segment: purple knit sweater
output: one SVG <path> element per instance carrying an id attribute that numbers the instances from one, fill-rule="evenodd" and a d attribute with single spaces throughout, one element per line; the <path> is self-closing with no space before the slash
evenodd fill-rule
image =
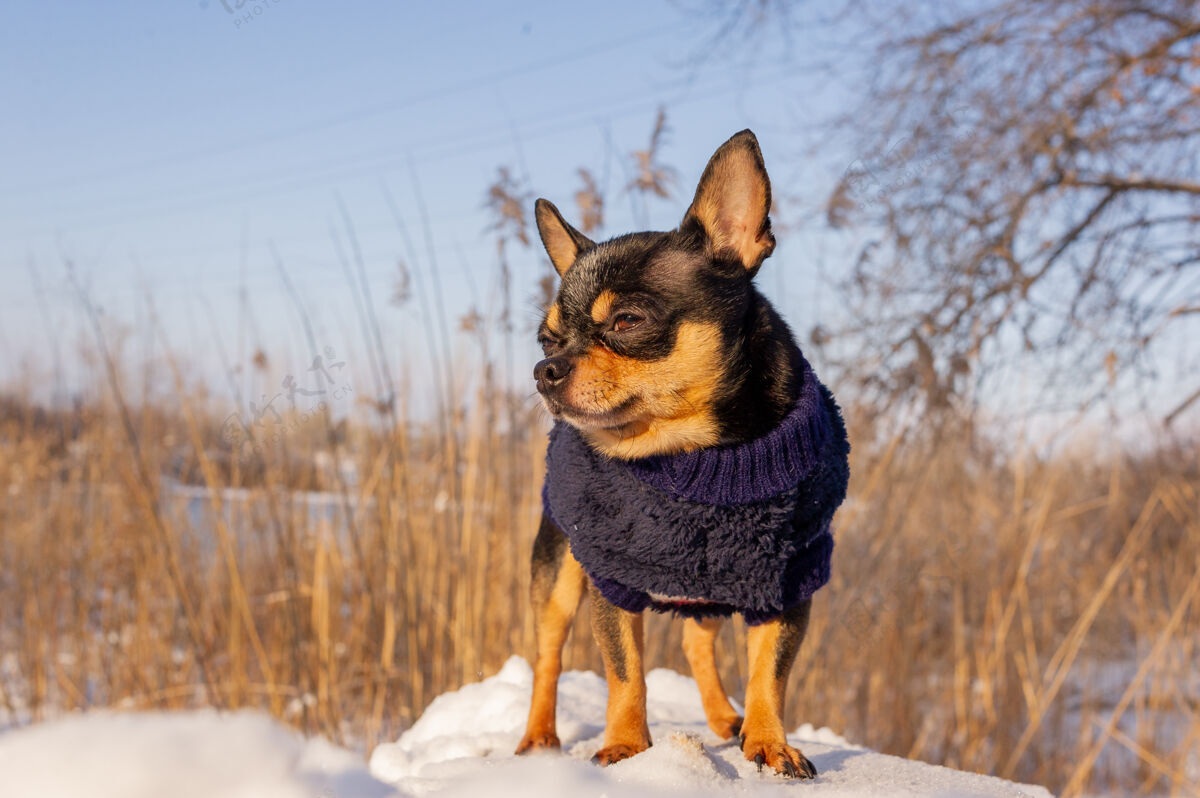
<path id="1" fill-rule="evenodd" d="M 848 479 L 848 443 L 840 412 L 831 395 L 804 361 L 797 404 L 771 433 L 748 443 L 630 461 L 613 460 L 591 450 L 577 430 L 560 422 L 551 430 L 543 502 L 546 513 L 567 536 L 573 553 L 606 599 L 633 613 L 647 608 L 694 617 L 742 613 L 749 624 L 765 622 L 806 599 L 829 580 L 833 541 L 829 522 L 844 498 Z"/>

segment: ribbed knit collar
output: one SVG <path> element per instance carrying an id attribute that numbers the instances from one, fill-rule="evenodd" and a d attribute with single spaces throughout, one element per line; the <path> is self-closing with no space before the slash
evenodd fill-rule
<path id="1" fill-rule="evenodd" d="M 679 498 L 710 505 L 734 505 L 761 502 L 795 488 L 819 464 L 821 449 L 832 433 L 821 386 L 808 363 L 802 357 L 801 388 L 796 404 L 776 428 L 763 437 L 740 445 L 714 447 L 676 455 L 661 455 L 624 462 L 640 481 Z"/>

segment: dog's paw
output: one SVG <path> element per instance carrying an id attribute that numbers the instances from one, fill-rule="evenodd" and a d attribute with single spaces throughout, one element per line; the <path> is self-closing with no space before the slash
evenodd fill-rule
<path id="1" fill-rule="evenodd" d="M 719 737 L 724 740 L 730 740 L 740 735 L 743 719 L 740 715 L 734 714 L 729 716 L 710 719 L 709 724 L 710 729 Z"/>
<path id="2" fill-rule="evenodd" d="M 554 732 L 545 732 L 543 733 L 531 734 L 527 733 L 522 739 L 515 750 L 515 755 L 521 755 L 532 752 L 547 750 L 561 750 L 561 745 L 560 740 Z"/>
<path id="3" fill-rule="evenodd" d="M 771 742 L 756 742 L 747 740 L 743 742 L 743 751 L 747 760 L 755 763 L 761 772 L 764 765 L 769 766 L 778 774 L 789 778 L 810 779 L 816 777 L 817 771 L 813 763 L 797 749 L 785 743 Z"/>
<path id="4" fill-rule="evenodd" d="M 593 763 L 605 766 L 618 762 L 633 756 L 647 749 L 649 745 L 641 745 L 637 746 L 622 744 L 615 744 L 600 749 L 592 758 Z"/>

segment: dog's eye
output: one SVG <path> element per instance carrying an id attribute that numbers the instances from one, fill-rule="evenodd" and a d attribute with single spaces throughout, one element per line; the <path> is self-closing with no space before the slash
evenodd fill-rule
<path id="1" fill-rule="evenodd" d="M 643 321 L 642 317 L 632 313 L 620 313 L 614 320 L 612 326 L 613 331 L 618 332 L 622 332 L 630 330 L 637 326 Z"/>

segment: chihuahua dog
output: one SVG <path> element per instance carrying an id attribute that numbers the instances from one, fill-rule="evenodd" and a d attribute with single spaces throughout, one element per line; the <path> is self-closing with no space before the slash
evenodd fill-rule
<path id="1" fill-rule="evenodd" d="M 791 778 L 815 778 L 814 764 L 787 742 L 782 718 L 786 681 L 808 624 L 812 592 L 828 580 L 832 512 L 845 496 L 848 445 L 838 408 L 804 359 L 788 327 L 751 281 L 776 244 L 770 228 L 771 189 L 757 139 L 748 129 L 730 138 L 709 161 L 681 225 L 673 231 L 634 233 L 596 244 L 566 222 L 551 202 L 539 198 L 534 212 L 542 241 L 562 283 L 538 331 L 545 357 L 534 370 L 538 392 L 556 422 L 549 451 L 545 512 L 533 547 L 531 590 L 538 646 L 528 726 L 516 753 L 559 748 L 555 716 L 562 647 L 585 591 L 590 596 L 593 633 L 604 657 L 608 692 L 604 745 L 593 759 L 602 765 L 617 762 L 650 747 L 643 662 L 643 608 L 684 615 L 683 648 L 701 693 L 708 726 L 722 739 L 739 738 L 745 758 Z M 742 718 L 727 697 L 715 666 L 714 643 L 723 617 L 736 611 L 748 620 L 749 672 Z"/>

